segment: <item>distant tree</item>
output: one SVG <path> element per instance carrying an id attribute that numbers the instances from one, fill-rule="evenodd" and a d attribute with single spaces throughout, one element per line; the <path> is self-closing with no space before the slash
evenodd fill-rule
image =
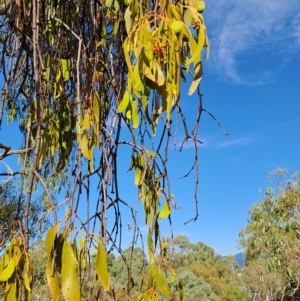
<path id="1" fill-rule="evenodd" d="M 256 276 L 253 278 L 258 279 L 254 293 L 270 300 L 294 300 L 299 293 L 300 279 L 300 179 L 299 174 L 290 175 L 286 170 L 280 169 L 271 174 L 269 179 L 275 178 L 276 185 L 274 189 L 267 187 L 265 199 L 261 202 L 254 205 L 250 212 L 250 218 L 246 227 L 240 234 L 240 242 L 245 251 L 246 272 Z M 271 289 L 265 288 L 268 281 Z"/>
<path id="2" fill-rule="evenodd" d="M 186 274 L 186 271 L 192 272 L 197 277 L 202 279 L 211 289 L 215 296 L 221 301 L 227 301 L 235 295 L 239 296 L 243 296 L 243 300 L 247 300 L 247 296 L 243 290 L 243 285 L 242 281 L 237 275 L 240 270 L 240 268 L 234 257 L 230 256 L 223 258 L 219 255 L 215 253 L 213 249 L 203 243 L 204 242 L 191 243 L 186 236 L 179 235 L 172 240 L 169 244 L 170 249 L 169 253 L 170 265 L 181 273 Z M 188 287 L 190 283 L 186 282 Z"/>
<path id="3" fill-rule="evenodd" d="M 229 283 L 226 287 L 225 292 L 225 294 L 222 300 L 227 301 L 251 301 L 252 299 L 244 292 L 240 289 L 233 283 Z"/>
<path id="4" fill-rule="evenodd" d="M 175 285 L 178 285 L 179 280 L 180 281 L 183 287 L 184 295 L 184 301 L 218 301 L 218 297 L 217 297 L 209 283 L 208 283 L 201 277 L 199 277 L 194 274 L 190 271 L 190 270 L 187 269 L 180 271 L 178 279 L 176 280 Z"/>
<path id="5" fill-rule="evenodd" d="M 126 291 L 128 283 L 130 283 L 132 287 L 133 291 L 138 291 L 140 286 L 143 279 L 144 271 L 149 265 L 145 254 L 141 248 L 127 248 L 122 255 L 115 258 L 109 269 L 112 280 L 112 285 L 115 291 L 122 290 Z"/>
<path id="6" fill-rule="evenodd" d="M 20 227 L 22 225 L 24 218 L 25 208 L 24 199 L 19 197 L 19 191 L 17 191 L 15 183 L 11 181 L 1 184 L 0 197 L 0 251 L 6 247 L 11 238 L 13 233 L 17 231 L 20 235 L 24 235 L 24 231 L 23 234 Z M 32 241 L 34 241 L 37 237 L 42 235 L 46 231 L 49 224 L 46 218 L 42 215 L 45 211 L 44 205 L 42 201 L 42 196 L 33 199 L 29 212 L 30 218 L 29 229 Z"/>

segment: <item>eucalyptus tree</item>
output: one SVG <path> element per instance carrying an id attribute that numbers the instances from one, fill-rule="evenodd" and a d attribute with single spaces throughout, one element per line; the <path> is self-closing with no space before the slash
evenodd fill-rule
<path id="1" fill-rule="evenodd" d="M 250 212 L 250 218 L 246 227 L 240 234 L 240 243 L 245 249 L 246 269 L 244 273 L 248 279 L 249 287 L 253 288 L 252 295 L 258 295 L 269 300 L 299 300 L 300 270 L 300 245 L 299 241 L 300 235 L 300 183 L 299 172 L 292 175 L 286 170 L 280 169 L 270 174 L 269 179 L 274 179 L 275 184 L 274 188 L 268 187 L 266 190 L 266 195 L 264 200 L 254 205 Z"/>
<path id="2" fill-rule="evenodd" d="M 61 293 L 66 300 L 79 300 L 83 297 L 82 284 L 84 272 L 92 267 L 91 253 L 96 252 L 95 268 L 96 280 L 87 299 L 103 297 L 104 291 L 113 296 L 106 261 L 106 251 L 118 250 L 122 255 L 121 241 L 126 209 L 131 215 L 132 245 L 141 237 L 141 225 L 137 223 L 135 207 L 120 186 L 127 179 L 120 166 L 126 162 L 133 173 L 138 199 L 144 206 L 149 267 L 145 272 L 145 286 L 139 300 L 158 299 L 159 293 L 172 294 L 164 278 L 163 269 L 170 269 L 165 260 L 166 240 L 162 237 L 159 227 L 159 219 L 170 218 L 173 202 L 168 173 L 168 151 L 171 138 L 176 131 L 172 123 L 175 113 L 181 119 L 185 133 L 180 150 L 189 139 L 193 142 L 195 151 L 194 163 L 186 176 L 195 170 L 195 215 L 191 220 L 198 219 L 197 199 L 198 171 L 198 134 L 200 117 L 204 110 L 199 85 L 203 70 L 201 53 L 204 48 L 209 49 L 203 15 L 204 2 L 196 0 L 79 0 L 44 0 L 2 0 L 0 7 L 0 44 L 3 85 L 0 106 L 0 121 L 3 131 L 10 131 L 10 125 L 6 126 L 2 119 L 18 122 L 20 131 L 20 149 L 11 148 L 10 141 L 0 141 L 0 160 L 5 161 L 8 156 L 18 157 L 21 163 L 19 169 L 16 164 L 10 166 L 6 176 L 19 178 L 19 201 L 24 200 L 24 214 L 13 221 L 14 225 L 10 230 L 12 238 L 1 260 L 0 279 L 5 284 L 5 300 L 27 300 L 31 299 L 32 279 L 32 265 L 28 254 L 30 246 L 30 212 L 34 190 L 44 190 L 46 215 L 53 224 L 46 236 L 47 269 L 46 274 L 53 300 L 59 300 Z M 181 104 L 181 86 L 187 81 L 191 83 L 187 94 L 198 93 L 198 101 L 195 108 L 194 126 L 189 130 Z M 131 284 L 129 279 L 125 293 L 130 296 Z M 126 261 L 130 271 L 131 263 Z"/>

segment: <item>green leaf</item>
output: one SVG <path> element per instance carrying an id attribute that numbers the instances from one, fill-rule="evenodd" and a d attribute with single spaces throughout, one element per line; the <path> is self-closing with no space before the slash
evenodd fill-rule
<path id="1" fill-rule="evenodd" d="M 158 63 L 154 60 L 153 63 L 153 69 L 149 68 L 144 62 L 143 67 L 143 74 L 153 82 L 160 86 L 164 85 L 165 81 L 164 75 Z"/>
<path id="2" fill-rule="evenodd" d="M 153 244 L 152 237 L 150 229 L 149 229 L 147 238 L 148 248 L 150 262 L 152 265 L 155 261 L 154 256 L 154 248 Z"/>
<path id="3" fill-rule="evenodd" d="M 15 269 L 14 258 L 11 258 L 6 268 L 4 268 L 0 275 L 0 281 L 3 282 L 8 280 L 12 275 Z"/>
<path id="4" fill-rule="evenodd" d="M 135 168 L 135 175 L 134 184 L 138 186 L 142 184 L 143 168 L 142 160 L 141 156 L 137 154 L 135 158 L 133 155 L 132 159 L 133 161 L 133 165 Z"/>
<path id="5" fill-rule="evenodd" d="M 85 244 L 85 239 L 82 237 L 81 236 L 79 243 L 80 249 L 83 249 Z"/>
<path id="6" fill-rule="evenodd" d="M 7 297 L 3 300 L 8 301 L 16 301 L 17 291 L 17 281 L 16 276 L 15 278 L 10 285 L 8 289 L 8 291 L 5 297 Z"/>
<path id="7" fill-rule="evenodd" d="M 198 39 L 197 46 L 194 52 L 193 54 L 192 52 L 192 56 L 188 61 L 187 59 L 186 65 L 186 69 L 192 63 L 193 63 L 198 60 L 201 59 L 201 53 L 204 46 L 205 38 L 205 33 L 203 25 L 201 25 L 198 31 Z"/>
<path id="8" fill-rule="evenodd" d="M 48 256 L 49 258 L 52 249 L 57 232 L 59 227 L 59 223 L 56 223 L 55 225 L 48 230 L 46 237 L 45 248 Z"/>
<path id="9" fill-rule="evenodd" d="M 85 134 L 84 136 L 83 134 L 81 142 L 82 150 L 81 148 L 83 156 L 88 160 L 91 160 L 91 156 L 88 144 L 88 140 Z"/>
<path id="10" fill-rule="evenodd" d="M 172 293 L 167 283 L 166 282 L 161 270 L 160 271 L 159 267 L 158 267 L 154 276 L 155 281 L 159 290 L 165 295 L 171 295 Z"/>
<path id="11" fill-rule="evenodd" d="M 127 33 L 128 34 L 129 34 L 132 26 L 132 17 L 131 19 L 132 13 L 130 9 L 130 6 L 128 6 L 126 10 L 124 15 L 125 25 Z"/>
<path id="12" fill-rule="evenodd" d="M 167 218 L 170 214 L 171 212 L 167 201 L 166 201 L 162 210 L 159 212 L 158 217 L 159 218 Z"/>
<path id="13" fill-rule="evenodd" d="M 192 83 L 189 89 L 188 94 L 188 95 L 192 95 L 195 91 L 199 85 L 200 82 L 202 77 L 203 71 L 202 64 L 201 60 L 195 67 L 195 75 Z"/>
<path id="14" fill-rule="evenodd" d="M 98 248 L 96 262 L 96 272 L 98 276 L 103 287 L 104 291 L 108 291 L 110 287 L 110 280 L 107 268 L 106 255 L 106 251 L 104 246 L 102 242 L 100 241 L 98 241 Z"/>
<path id="15" fill-rule="evenodd" d="M 175 271 L 172 271 L 170 282 L 171 280 L 171 283 L 175 283 L 174 282 L 176 278 L 176 274 Z"/>
<path id="16" fill-rule="evenodd" d="M 152 151 L 146 150 L 147 154 L 152 158 L 156 158 L 157 154 L 157 153 Z"/>
<path id="17" fill-rule="evenodd" d="M 26 261 L 26 269 L 24 275 L 24 285 L 27 291 L 30 292 L 31 292 L 32 288 L 32 283 L 33 273 L 32 268 L 29 261 L 29 258 L 27 258 Z"/>
<path id="18" fill-rule="evenodd" d="M 62 253 L 62 270 L 61 274 L 62 280 L 62 291 L 66 301 L 80 301 L 80 292 L 79 288 L 77 268 L 78 268 L 78 263 L 73 253 L 72 247 L 71 247 L 70 243 L 66 242 L 64 242 Z"/>
<path id="19" fill-rule="evenodd" d="M 156 284 L 159 290 L 165 295 L 171 295 L 172 293 L 166 281 L 162 272 L 159 267 L 156 263 L 152 263 L 150 267 L 149 272 L 150 277 L 153 277 Z"/>
<path id="20" fill-rule="evenodd" d="M 95 120 L 98 125 L 100 121 L 100 99 L 99 94 L 97 90 L 94 90 L 93 93 L 93 108 Z"/>
<path id="21" fill-rule="evenodd" d="M 82 129 L 81 127 L 82 132 L 86 130 L 89 130 L 90 128 L 90 117 L 88 113 L 86 112 L 82 122 Z"/>
<path id="22" fill-rule="evenodd" d="M 68 61 L 65 59 L 61 59 L 62 73 L 64 81 L 67 81 L 70 77 L 69 72 Z"/>
<path id="23" fill-rule="evenodd" d="M 130 101 L 130 96 L 128 92 L 129 91 L 125 91 L 124 96 L 123 94 L 123 98 L 122 100 L 118 106 L 118 113 L 121 113 L 127 108 Z"/>
<path id="24" fill-rule="evenodd" d="M 52 301 L 59 301 L 60 297 L 60 290 L 58 274 L 55 267 L 55 264 L 53 264 L 53 258 L 51 255 L 48 259 L 48 261 L 46 267 L 46 275 L 48 286 L 49 287 L 52 298 Z"/>
<path id="25" fill-rule="evenodd" d="M 24 285 L 27 291 L 31 291 L 31 289 L 32 281 L 30 281 L 30 277 L 28 273 L 26 272 L 25 271 L 24 280 Z"/>
<path id="26" fill-rule="evenodd" d="M 189 25 L 190 27 L 192 21 L 192 17 L 190 8 L 187 8 L 184 13 L 184 22 L 187 28 L 189 28 Z"/>
<path id="27" fill-rule="evenodd" d="M 138 110 L 136 101 L 133 99 L 134 100 L 130 100 L 132 110 L 131 111 L 132 117 L 132 121 L 133 127 L 134 129 L 138 127 L 139 123 L 139 121 Z"/>

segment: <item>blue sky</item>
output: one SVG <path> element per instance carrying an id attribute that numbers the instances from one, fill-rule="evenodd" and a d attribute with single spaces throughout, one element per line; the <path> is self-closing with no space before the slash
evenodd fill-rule
<path id="1" fill-rule="evenodd" d="M 174 213 L 175 224 L 174 229 L 175 234 L 181 233 L 187 235 L 191 241 L 202 241 L 215 249 L 217 253 L 224 255 L 238 253 L 237 245 L 238 233 L 247 223 L 247 211 L 253 203 L 263 199 L 258 190 L 270 185 L 266 181 L 267 173 L 281 167 L 286 167 L 294 171 L 300 171 L 300 86 L 299 82 L 300 68 L 300 2 L 296 0 L 277 1 L 273 0 L 250 0 L 246 1 L 234 0 L 206 0 L 205 18 L 211 45 L 211 59 L 204 64 L 204 74 L 201 84 L 201 90 L 204 95 L 204 108 L 212 112 L 231 136 L 225 136 L 212 119 L 208 116 L 202 115 L 199 138 L 204 143 L 200 150 L 200 175 L 199 204 L 200 216 L 197 222 L 183 226 L 179 221 L 184 222 L 193 216 L 192 179 L 185 179 L 172 187 L 181 210 Z M 189 112 L 190 102 L 197 101 L 183 96 L 184 109 Z M 186 149 L 183 154 L 185 158 L 193 156 L 192 149 Z M 185 193 L 189 193 L 190 197 L 185 197 Z"/>
<path id="2" fill-rule="evenodd" d="M 264 198 L 257 190 L 267 187 L 266 177 L 269 172 L 279 167 L 286 167 L 294 171 L 300 171 L 300 85 L 299 81 L 300 69 L 300 0 L 279 0 L 206 0 L 205 18 L 211 45 L 211 58 L 204 63 L 204 74 L 201 84 L 201 90 L 204 95 L 204 108 L 213 113 L 230 135 L 226 137 L 211 117 L 204 113 L 200 123 L 199 139 L 203 142 L 199 154 L 200 174 L 199 195 L 199 220 L 183 225 L 188 220 L 194 216 L 194 175 L 180 180 L 178 179 L 190 169 L 194 154 L 189 143 L 181 153 L 170 148 L 169 172 L 172 180 L 172 191 L 175 196 L 175 200 L 181 209 L 173 212 L 173 235 L 186 235 L 193 242 L 201 241 L 214 248 L 216 252 L 222 255 L 234 254 L 238 252 L 237 245 L 238 233 L 246 224 L 248 216 L 247 211 L 253 203 Z M 184 111 L 189 118 L 188 123 L 191 128 L 195 112 L 196 96 L 186 97 L 187 87 L 183 89 L 181 103 Z M 15 130 L 6 131 L 4 123 L 0 132 L 0 142 L 20 146 L 11 135 Z M 128 197 L 133 197 L 133 207 L 135 206 L 136 190 L 127 190 L 133 182 L 133 174 L 129 175 L 122 188 Z M 162 221 L 164 234 L 168 236 L 170 232 L 166 221 Z M 125 230 L 123 240 L 129 242 L 131 234 Z M 12 157 L 4 161 L 13 165 Z M 180 145 L 181 132 L 176 139 Z M 143 224 L 143 213 L 139 219 Z"/>

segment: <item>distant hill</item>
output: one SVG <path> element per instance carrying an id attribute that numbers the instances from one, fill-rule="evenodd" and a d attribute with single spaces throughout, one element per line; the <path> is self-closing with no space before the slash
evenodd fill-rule
<path id="1" fill-rule="evenodd" d="M 234 256 L 234 257 L 236 261 L 237 261 L 241 268 L 243 268 L 245 266 L 244 259 L 244 253 L 242 252 L 239 253 Z"/>

